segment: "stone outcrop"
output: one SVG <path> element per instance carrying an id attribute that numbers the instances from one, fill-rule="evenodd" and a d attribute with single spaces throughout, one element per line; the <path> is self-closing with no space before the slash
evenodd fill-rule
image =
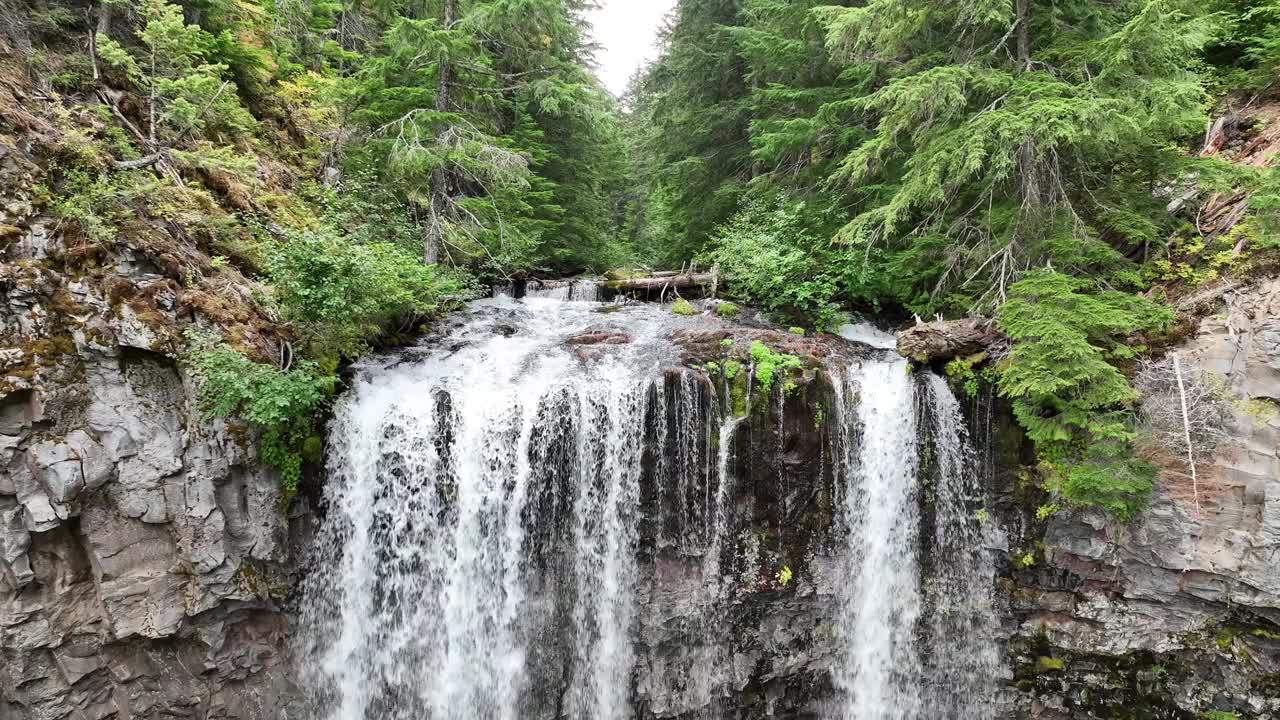
<path id="1" fill-rule="evenodd" d="M 191 379 L 177 360 L 182 327 L 193 324 L 227 331 L 249 349 L 274 347 L 271 318 L 253 301 L 253 286 L 232 269 L 215 269 L 199 246 L 147 223 L 127 227 L 108 245 L 70 234 L 37 205 L 35 149 L 16 146 L 0 135 L 0 291 L 0 646 L 0 716 L 8 720 L 79 720 L 189 717 L 249 720 L 283 717 L 293 691 L 284 667 L 289 624 L 278 601 L 289 588 L 292 553 L 277 474 L 258 463 L 251 429 L 204 418 L 195 401 Z"/>
<path id="2" fill-rule="evenodd" d="M 1232 433 L 1207 467 L 1200 467 L 1200 507 L 1196 507 L 1185 473 L 1164 472 L 1150 509 L 1128 526 L 1111 521 L 1098 512 L 1057 513 L 1045 523 L 1017 512 L 1008 522 L 1011 556 L 1035 550 L 1035 539 L 1042 534 L 1043 551 L 1033 568 L 1010 564 L 1007 583 L 1013 637 L 1011 651 L 1020 693 L 1013 716 L 1059 720 L 1100 717 L 1202 718 L 1215 711 L 1223 718 L 1280 718 L 1280 463 L 1277 459 L 1280 417 L 1274 402 L 1280 395 L 1280 281 L 1271 280 L 1227 293 L 1221 311 L 1200 320 L 1198 331 L 1178 349 L 1183 360 L 1224 378 L 1238 402 Z M 1013 502 L 1014 482 L 1008 477 L 1006 501 Z"/>

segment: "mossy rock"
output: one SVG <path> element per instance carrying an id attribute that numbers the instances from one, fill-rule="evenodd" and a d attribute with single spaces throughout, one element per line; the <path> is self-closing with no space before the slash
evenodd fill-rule
<path id="1" fill-rule="evenodd" d="M 684 316 L 692 316 L 696 314 L 696 310 L 692 304 L 682 298 L 678 298 L 672 305 L 671 310 L 674 314 Z"/>
<path id="2" fill-rule="evenodd" d="M 737 305 L 730 302 L 721 302 L 716 309 L 716 313 L 719 317 L 726 318 L 734 318 L 740 315 L 742 309 Z"/>

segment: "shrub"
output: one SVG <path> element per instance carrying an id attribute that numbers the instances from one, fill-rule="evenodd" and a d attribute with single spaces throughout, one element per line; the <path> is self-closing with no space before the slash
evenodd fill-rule
<path id="1" fill-rule="evenodd" d="M 335 359 L 340 356 L 356 356 L 368 349 L 368 343 L 392 323 L 416 324 L 417 320 L 436 315 L 463 296 L 463 286 L 457 275 L 423 263 L 416 257 L 387 243 L 354 244 L 324 232 L 292 233 L 286 242 L 279 243 L 271 252 L 268 265 L 277 298 L 312 358 Z"/>
<path id="2" fill-rule="evenodd" d="M 843 317 L 836 298 L 845 279 L 838 274 L 841 268 L 853 267 L 854 263 L 836 259 L 829 245 L 805 225 L 806 205 L 799 203 L 750 201 L 725 225 L 719 228 L 712 240 L 711 249 L 701 262 L 719 266 L 735 296 L 770 311 L 798 313 L 814 322 L 816 327 L 823 328 L 839 324 Z"/>
<path id="3" fill-rule="evenodd" d="M 336 376 L 321 371 L 314 362 L 301 362 L 286 371 L 253 361 L 227 344 L 206 336 L 192 335 L 192 348 L 185 357 L 198 382 L 198 397 L 205 412 L 216 418 L 239 417 L 261 428 L 259 447 L 263 461 L 281 470 L 286 506 L 296 491 L 307 442 L 317 434 L 317 415 L 335 388 Z"/>

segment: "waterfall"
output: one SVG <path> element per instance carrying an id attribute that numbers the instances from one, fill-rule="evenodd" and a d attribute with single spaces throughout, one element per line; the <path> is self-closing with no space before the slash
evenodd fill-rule
<path id="1" fill-rule="evenodd" d="M 523 287 L 524 297 L 537 298 L 561 301 L 598 302 L 605 301 L 604 284 L 601 280 L 579 279 L 546 281 L 530 280 Z M 495 286 L 494 297 L 512 297 L 517 294 L 515 285 Z"/>
<path id="2" fill-rule="evenodd" d="M 995 612 L 994 586 L 995 566 L 984 536 L 987 528 L 975 516 L 983 504 L 983 473 L 988 470 L 980 461 L 968 436 L 961 405 L 941 377 L 931 374 L 925 376 L 926 391 L 923 396 L 927 411 L 931 485 L 934 489 L 933 508 L 934 533 L 929 543 L 932 577 L 927 594 L 929 626 L 925 630 L 929 643 L 925 674 L 931 679 L 926 691 L 931 717 L 960 719 L 991 717 L 997 678 L 1003 671 L 997 643 L 998 623 Z"/>
<path id="3" fill-rule="evenodd" d="M 840 599 L 839 624 L 844 652 L 834 679 L 847 699 L 840 716 L 846 720 L 909 720 L 919 716 L 917 680 L 919 669 L 914 633 L 920 610 L 917 552 L 918 513 L 915 497 L 918 453 L 913 382 L 904 359 L 889 361 L 867 361 L 852 371 L 841 372 L 844 381 L 837 391 L 837 408 L 848 433 L 843 440 L 843 474 L 848 480 L 842 517 L 849 533 L 845 590 Z M 857 398 L 851 413 L 848 401 Z"/>
<path id="4" fill-rule="evenodd" d="M 637 514 L 644 417 L 656 382 L 638 378 L 615 357 L 585 366 L 532 327 L 549 317 L 531 315 L 530 326 L 508 338 L 479 324 L 468 332 L 470 347 L 418 363 L 393 364 L 366 370 L 337 410 L 331 433 L 329 513 L 308 595 L 322 600 L 308 618 L 314 675 L 324 680 L 333 719 L 522 718 L 524 707 L 544 701 L 527 669 L 548 652 L 572 691 L 555 700 L 570 718 L 624 717 L 627 713 L 636 564 Z M 574 631 L 547 648 L 562 622 Z"/>
<path id="5" fill-rule="evenodd" d="M 728 720 L 742 716 L 743 688 L 774 672 L 741 637 L 774 602 L 811 605 L 833 652 L 800 653 L 797 665 L 830 680 L 836 696 L 814 684 L 823 717 L 868 720 L 980 719 L 999 665 L 991 606 L 992 569 L 974 513 L 983 489 L 958 403 L 940 377 L 909 373 L 906 361 L 883 349 L 832 357 L 819 391 L 830 419 L 800 417 L 788 409 L 782 382 L 745 417 L 735 416 L 729 385 L 687 366 L 672 337 L 720 326 L 715 318 L 680 317 L 651 306 L 631 305 L 603 315 L 594 304 L 499 297 L 462 310 L 427 344 L 360 364 L 330 426 L 325 506 L 303 590 L 299 654 L 315 717 L 330 720 L 616 720 L 631 719 Z M 763 502 L 779 503 L 781 523 L 793 523 L 783 473 L 751 465 L 738 451 L 788 453 L 807 436 L 821 457 L 813 483 L 830 482 L 834 505 L 826 525 L 810 527 L 812 565 L 835 568 L 833 582 L 816 569 L 789 587 L 775 578 L 781 563 L 809 563 L 803 556 L 760 554 L 761 537 L 791 532 L 786 525 L 755 528 Z M 856 335 L 886 342 L 863 328 Z M 626 341 L 595 344 L 602 335 Z"/>
<path id="6" fill-rule="evenodd" d="M 906 361 L 896 356 L 889 360 L 867 360 L 855 368 L 834 368 L 836 412 L 843 418 L 840 461 L 847 484 L 843 513 L 848 542 L 839 615 L 843 654 L 833 676 L 842 696 L 837 713 L 843 720 L 971 720 L 990 716 L 996 678 L 1001 672 L 993 594 L 995 570 L 974 511 L 981 506 L 983 487 L 960 405 L 942 377 L 926 373 L 919 382 L 909 373 Z M 927 477 L 932 490 L 932 537 L 921 538 L 921 480 Z M 930 576 L 922 578 L 920 547 L 929 547 Z"/>

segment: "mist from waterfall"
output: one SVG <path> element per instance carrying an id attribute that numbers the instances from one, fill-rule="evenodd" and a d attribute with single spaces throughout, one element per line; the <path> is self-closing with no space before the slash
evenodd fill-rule
<path id="1" fill-rule="evenodd" d="M 600 322 L 599 303 L 501 297 L 473 304 L 428 346 L 365 362 L 339 404 L 329 434 L 327 514 L 318 531 L 304 594 L 300 655 L 316 718 L 331 720 L 612 720 L 630 717 L 732 720 L 749 666 L 733 635 L 742 614 L 741 582 L 758 583 L 747 559 L 756 540 L 739 506 L 744 471 L 735 444 L 756 419 L 735 415 L 729 387 L 682 365 L 671 334 L 711 322 L 632 305 L 607 315 L 630 338 L 604 352 L 566 346 L 566 339 Z M 959 404 L 939 377 L 909 374 L 906 362 L 889 351 L 870 350 L 857 357 L 830 361 L 830 419 L 822 432 L 838 501 L 829 548 L 840 579 L 826 601 L 839 652 L 826 667 L 836 694 L 823 717 L 866 720 L 973 719 L 991 716 L 985 705 L 998 664 L 990 599 L 991 569 L 973 513 L 982 493 Z M 784 423 L 782 383 L 752 402 L 774 403 L 770 422 Z M 931 509 L 933 537 L 921 538 L 924 501 Z M 921 547 L 938 556 L 923 578 Z M 929 499 L 921 495 L 924 477 L 937 489 Z"/>

